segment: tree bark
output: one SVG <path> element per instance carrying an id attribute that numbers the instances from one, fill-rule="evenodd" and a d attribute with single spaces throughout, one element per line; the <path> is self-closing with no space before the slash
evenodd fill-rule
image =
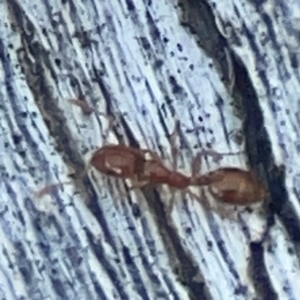
<path id="1" fill-rule="evenodd" d="M 297 299 L 299 292 L 299 248 L 300 236 L 299 213 L 299 93 L 299 4 L 290 1 L 228 1 L 138 1 L 134 0 L 70 1 L 12 1 L 0 1 L 0 39 L 1 75 L 0 116 L 1 174 L 0 226 L 1 240 L 0 299 L 221 299 Z M 170 217 L 166 212 L 173 192 L 167 187 L 147 187 L 124 194 L 126 186 L 123 180 L 109 178 L 90 168 L 86 176 L 85 170 L 93 151 L 107 143 L 120 144 L 154 150 L 171 169 L 173 162 L 171 136 L 176 120 L 180 120 L 180 128 L 176 143 L 178 151 L 178 171 L 190 176 L 193 166 L 193 158 L 203 150 L 240 154 L 223 156 L 216 161 L 213 156 L 202 157 L 201 174 L 226 166 L 254 170 L 270 193 L 271 202 L 267 207 L 260 205 L 251 208 L 226 206 L 218 203 L 205 188 L 193 188 L 192 192 L 203 199 L 203 203 L 186 193 L 176 192 L 174 208 Z M 116 122 L 106 137 L 109 116 L 115 116 Z M 207 209 L 207 202 L 217 209 Z M 72 184 L 51 185 L 68 181 Z"/>

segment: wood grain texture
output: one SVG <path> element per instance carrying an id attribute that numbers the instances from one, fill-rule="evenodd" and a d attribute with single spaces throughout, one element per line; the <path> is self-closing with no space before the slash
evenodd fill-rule
<path id="1" fill-rule="evenodd" d="M 239 0 L 205 1 L 140 1 L 134 0 L 70 1 L 0 0 L 0 154 L 0 193 L 0 299 L 181 299 L 299 299 L 299 248 L 300 236 L 299 213 L 299 96 L 299 3 L 295 1 L 243 1 Z M 148 148 L 158 153 L 168 166 L 172 166 L 170 137 L 177 119 L 182 123 L 177 144 L 179 148 L 179 170 L 187 175 L 191 173 L 193 157 L 203 149 L 212 149 L 219 152 L 243 152 L 239 155 L 224 156 L 219 162 L 206 156 L 201 167 L 202 173 L 228 166 L 255 170 L 269 189 L 272 201 L 268 209 L 258 206 L 249 210 L 218 205 L 205 189 L 192 189 L 204 199 L 215 205 L 220 213 L 206 209 L 205 205 L 187 195 L 176 193 L 176 201 L 171 218 L 167 218 L 165 208 L 172 194 L 168 188 L 149 188 L 132 191 L 128 197 L 122 195 L 126 186 L 122 180 L 109 179 L 91 169 L 86 177 L 82 175 L 94 149 L 103 145 L 108 122 L 107 114 L 117 116 L 117 124 L 109 134 L 108 142 Z M 71 180 L 72 184 L 55 188 L 43 197 L 37 198 L 35 192 L 47 185 Z M 87 115 L 69 99 L 83 99 L 95 112 Z"/>

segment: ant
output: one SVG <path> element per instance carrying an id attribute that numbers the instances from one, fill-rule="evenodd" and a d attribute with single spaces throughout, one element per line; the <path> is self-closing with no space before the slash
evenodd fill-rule
<path id="1" fill-rule="evenodd" d="M 172 187 L 183 190 L 190 186 L 208 186 L 211 193 L 215 198 L 222 202 L 238 205 L 252 204 L 260 201 L 266 197 L 267 193 L 265 189 L 259 182 L 253 171 L 248 171 L 236 168 L 221 168 L 204 175 L 195 175 L 196 171 L 194 169 L 191 177 L 186 176 L 176 171 L 176 159 L 177 155 L 173 140 L 172 144 L 173 172 L 164 166 L 157 154 L 150 150 L 138 149 L 122 145 L 110 145 L 104 146 L 95 152 L 90 162 L 99 172 L 119 178 L 129 179 L 136 178 L 139 180 L 133 188 L 141 187 L 149 183 L 156 184 L 166 184 Z M 70 99 L 69 102 L 80 107 L 86 115 L 96 111 L 84 101 L 76 99 Z M 193 162 L 193 166 L 198 166 L 203 155 L 211 155 L 218 159 L 224 155 L 211 150 L 205 150 L 198 154 Z M 175 129 L 171 136 L 172 140 L 178 132 L 180 122 L 176 120 Z M 151 157 L 150 161 L 146 159 L 147 152 Z M 111 128 L 112 123 L 110 122 L 109 129 Z M 239 154 L 237 153 L 226 153 L 229 154 Z"/>
<path id="2" fill-rule="evenodd" d="M 173 166 L 173 171 L 166 167 L 156 153 L 147 149 L 139 149 L 123 145 L 105 145 L 98 149 L 94 152 L 88 166 L 92 166 L 103 174 L 123 179 L 130 179 L 133 183 L 129 190 L 140 188 L 146 185 L 161 185 L 165 184 L 172 188 L 187 192 L 202 202 L 200 197 L 187 190 L 191 186 L 208 186 L 210 192 L 214 198 L 220 202 L 235 205 L 246 205 L 258 202 L 264 200 L 267 195 L 266 189 L 260 183 L 252 171 L 247 171 L 236 168 L 221 168 L 203 175 L 197 174 L 197 166 L 200 170 L 201 159 L 203 155 L 210 155 L 219 158 L 224 155 L 211 150 L 203 151 L 197 155 L 193 162 L 193 174 L 188 176 L 176 171 L 177 167 L 177 152 L 174 146 L 174 139 L 178 132 L 180 121 L 176 121 L 174 132 L 171 135 Z M 108 129 L 105 135 L 104 145 L 108 134 L 112 126 L 112 121 L 110 118 Z M 172 197 L 168 212 L 172 212 L 173 204 L 174 191 L 172 191 Z M 236 153 L 227 153 L 230 154 L 238 154 Z"/>

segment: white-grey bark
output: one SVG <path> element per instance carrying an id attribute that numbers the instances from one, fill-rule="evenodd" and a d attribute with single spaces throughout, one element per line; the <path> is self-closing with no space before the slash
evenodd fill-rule
<path id="1" fill-rule="evenodd" d="M 300 3 L 296 1 L 243 1 L 239 0 L 201 1 L 142 1 L 132 0 L 72 1 L 0 0 L 0 56 L 1 60 L 0 117 L 1 176 L 0 187 L 0 299 L 7 299 L 295 299 L 299 299 L 300 290 L 299 245 L 300 237 L 299 214 L 299 169 L 298 162 L 299 144 L 299 21 Z M 212 149 L 219 152 L 244 152 L 239 155 L 225 156 L 217 162 L 211 157 L 204 158 L 201 168 L 203 173 L 226 165 L 255 170 L 263 179 L 273 200 L 268 210 L 261 210 L 259 205 L 252 210 L 236 209 L 218 205 L 218 212 L 208 211 L 204 205 L 187 194 L 176 193 L 176 200 L 170 220 L 164 210 L 171 197 L 169 188 L 150 188 L 133 190 L 128 197 L 123 195 L 124 181 L 108 179 L 93 169 L 85 178 L 82 174 L 94 148 L 103 146 L 108 120 L 102 114 L 116 115 L 118 123 L 108 137 L 109 143 L 119 143 L 151 149 L 161 156 L 165 164 L 172 167 L 170 138 L 176 119 L 181 120 L 181 130 L 177 143 L 180 150 L 178 170 L 191 175 L 193 157 L 203 149 Z M 48 184 L 69 181 L 71 172 L 75 174 L 70 185 L 62 185 L 39 199 L 34 193 Z M 73 98 L 84 99 L 96 112 L 85 116 L 79 107 L 68 101 Z M 215 206 L 215 200 L 205 189 L 195 188 L 193 192 L 203 196 Z"/>

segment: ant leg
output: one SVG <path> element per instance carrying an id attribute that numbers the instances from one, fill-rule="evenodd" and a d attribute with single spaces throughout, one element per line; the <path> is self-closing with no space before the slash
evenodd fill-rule
<path id="1" fill-rule="evenodd" d="M 201 164 L 201 160 L 203 156 L 209 156 L 213 157 L 213 161 L 216 163 L 217 163 L 226 155 L 237 155 L 243 153 L 244 151 L 233 152 L 223 153 L 218 152 L 211 149 L 202 149 L 196 156 L 193 161 L 192 172 L 193 176 L 194 176 L 199 173 L 200 173 Z"/>
<path id="2" fill-rule="evenodd" d="M 145 149 L 146 150 L 142 149 L 140 151 L 145 154 L 148 154 L 146 153 L 150 154 L 151 158 L 151 159 L 156 161 L 161 162 L 161 159 L 154 151 Z"/>
<path id="3" fill-rule="evenodd" d="M 196 199 L 197 200 L 202 204 L 207 211 L 212 210 L 213 210 L 213 207 L 209 202 L 203 190 L 201 192 L 201 196 L 198 195 L 194 193 L 188 189 L 186 192 L 192 197 L 192 200 Z"/>
<path id="4" fill-rule="evenodd" d="M 46 195 L 51 194 L 54 190 L 55 189 L 61 187 L 66 184 L 70 184 L 73 182 L 69 181 L 65 181 L 67 182 L 63 182 L 50 184 L 35 192 L 34 191 L 34 196 L 38 198 L 41 198 Z"/>
<path id="5" fill-rule="evenodd" d="M 178 151 L 175 145 L 175 140 L 177 136 L 179 128 L 179 124 L 180 124 L 179 120 L 177 120 L 175 126 L 174 132 L 172 133 L 170 137 L 170 141 L 172 148 L 173 172 L 177 170 L 177 161 Z M 171 187 L 170 186 L 171 193 L 171 197 L 169 201 L 169 204 L 165 204 L 165 211 L 168 219 L 169 218 L 170 218 L 173 210 L 175 197 L 175 190 Z M 144 154 L 149 153 L 152 159 L 156 161 L 160 162 L 162 161 L 160 157 L 154 152 L 150 150 L 141 150 Z"/>
<path id="6" fill-rule="evenodd" d="M 212 210 L 218 214 L 224 219 L 228 219 L 233 221 L 237 221 L 238 220 L 234 217 L 233 216 L 232 212 L 231 208 L 235 207 L 232 205 L 228 205 L 228 203 L 216 200 L 221 196 L 218 193 L 214 192 L 212 188 L 210 186 L 208 189 L 209 193 L 213 196 L 215 203 L 215 204 L 212 208 Z M 229 211 L 230 209 L 231 211 Z M 229 210 L 228 209 L 229 207 Z"/>
<path id="7" fill-rule="evenodd" d="M 165 211 L 168 219 L 172 218 L 171 217 L 171 214 L 173 210 L 174 206 L 175 198 L 175 194 L 176 190 L 171 187 L 170 186 L 171 193 L 171 197 L 168 204 L 165 204 Z"/>
<path id="8" fill-rule="evenodd" d="M 232 208 L 234 207 L 227 207 L 229 206 L 224 203 L 221 203 L 217 201 L 216 202 L 216 206 L 215 206 L 211 209 L 218 214 L 222 219 L 226 219 L 237 222 L 238 221 L 236 216 L 234 216 Z"/>
<path id="9" fill-rule="evenodd" d="M 202 162 L 202 157 L 205 156 L 212 156 L 215 162 L 218 162 L 222 158 L 224 154 L 219 153 L 213 150 L 206 150 L 204 149 L 199 152 L 198 152 L 193 161 L 192 171 L 192 175 L 195 176 L 195 175 L 200 173 L 201 166 Z"/>
<path id="10" fill-rule="evenodd" d="M 117 118 L 121 115 L 122 115 L 121 113 L 117 113 L 117 117 L 116 114 L 112 115 L 112 114 L 107 115 L 107 114 L 100 112 L 98 112 L 98 114 L 104 117 L 108 120 L 108 126 L 106 130 L 104 131 L 103 136 L 103 145 L 106 145 L 107 143 L 108 136 L 110 131 L 112 131 L 112 128 L 116 125 L 117 121 Z"/>
<path id="11" fill-rule="evenodd" d="M 202 161 L 201 163 L 202 157 L 202 153 L 198 153 L 194 159 L 193 158 L 192 169 L 192 175 L 193 177 L 198 174 L 200 173 L 201 167 Z"/>
<path id="12" fill-rule="evenodd" d="M 176 120 L 175 123 L 174 131 L 172 133 L 170 137 L 171 150 L 172 154 L 172 159 L 173 171 L 177 171 L 177 164 L 178 152 L 179 152 L 177 147 L 176 146 L 176 138 L 177 138 L 180 126 L 180 121 L 178 120 Z"/>
<path id="13" fill-rule="evenodd" d="M 149 181 L 147 180 L 142 180 L 139 178 L 135 176 L 131 178 L 130 177 L 131 185 L 132 186 L 129 186 L 126 184 L 127 189 L 125 193 L 126 194 L 122 193 L 121 192 L 121 196 L 127 196 L 131 190 L 139 189 L 143 187 L 148 184 L 149 184 Z"/>
<path id="14" fill-rule="evenodd" d="M 81 108 L 82 112 L 86 115 L 91 115 L 94 111 L 95 113 L 95 109 L 89 106 L 89 104 L 84 100 L 80 99 L 76 99 L 72 98 L 74 99 L 69 99 L 69 102 Z"/>
<path id="15" fill-rule="evenodd" d="M 148 180 L 145 180 L 141 181 L 134 179 L 136 180 L 132 180 L 132 184 L 131 187 L 128 187 L 129 192 L 130 191 L 135 189 L 139 189 L 143 187 L 149 183 Z"/>
<path id="16" fill-rule="evenodd" d="M 226 205 L 227 204 L 223 204 L 215 200 L 216 206 L 209 203 L 209 202 L 205 194 L 204 195 L 204 191 L 202 191 L 201 196 L 199 196 L 189 190 L 186 192 L 191 195 L 191 196 L 199 201 L 204 207 L 206 211 L 211 211 L 216 213 L 224 219 L 228 219 L 233 221 L 237 221 L 237 219 L 229 212 L 224 209 L 224 205 Z"/>
<path id="17" fill-rule="evenodd" d="M 226 155 L 231 156 L 238 155 L 244 153 L 244 151 L 231 152 L 221 153 L 211 149 L 202 149 L 200 153 L 199 154 L 203 156 L 210 156 L 212 157 L 214 162 L 217 163 Z"/>

